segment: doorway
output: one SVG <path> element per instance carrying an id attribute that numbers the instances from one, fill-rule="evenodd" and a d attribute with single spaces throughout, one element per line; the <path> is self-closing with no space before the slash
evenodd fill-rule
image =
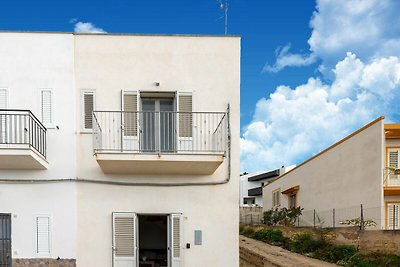
<path id="1" fill-rule="evenodd" d="M 168 215 L 138 215 L 138 231 L 139 263 L 139 267 L 146 267 L 150 266 L 155 267 L 168 267 Z"/>
<path id="2" fill-rule="evenodd" d="M 11 245 L 11 214 L 0 214 L 0 266 L 3 267 L 11 267 L 12 262 Z"/>
<path id="3" fill-rule="evenodd" d="M 175 126 L 176 124 L 176 116 L 174 110 L 174 98 L 142 98 L 142 111 L 140 120 L 142 126 L 141 131 L 142 135 L 141 142 L 142 146 L 141 147 L 142 151 L 147 152 L 154 152 L 158 151 L 165 152 L 175 152 L 176 136 Z"/>

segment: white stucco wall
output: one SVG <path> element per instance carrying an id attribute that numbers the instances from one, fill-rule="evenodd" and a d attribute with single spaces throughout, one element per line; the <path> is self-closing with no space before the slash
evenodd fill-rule
<path id="1" fill-rule="evenodd" d="M 383 190 L 382 183 L 383 179 L 384 149 L 384 140 L 383 119 L 378 121 L 357 134 L 293 170 L 270 184 L 264 187 L 263 191 L 264 195 L 264 210 L 272 208 L 272 191 L 280 188 L 281 192 L 295 186 L 299 185 L 300 189 L 297 194 L 297 205 L 303 207 L 305 211 L 313 210 L 320 211 L 328 211 L 334 208 L 338 211 L 349 209 L 348 216 L 359 216 L 359 213 L 352 214 L 351 207 L 357 210 L 361 203 L 365 208 L 373 210 L 370 216 L 379 220 L 383 215 L 382 209 L 380 208 L 383 204 Z M 285 195 L 281 195 L 281 207 L 288 207 L 288 197 Z M 327 220 L 331 220 L 330 216 Z"/>
<path id="2" fill-rule="evenodd" d="M 54 125 L 60 127 L 47 130 L 47 160 L 49 164 L 49 170 L 0 170 L 0 179 L 70 179 L 75 177 L 75 125 L 73 52 L 73 34 L 20 33 L 0 32 L 0 88 L 8 88 L 8 108 L 30 110 L 40 119 L 40 89 L 47 88 L 53 89 L 54 113 Z M 52 231 L 52 252 L 51 257 L 76 258 L 76 190 L 74 184 L 62 183 L 16 184 L 0 184 L 0 213 L 12 213 L 12 249 L 14 258 L 25 258 L 38 257 L 35 253 L 34 239 L 35 233 L 34 214 L 48 214 L 53 218 Z"/>
<path id="3" fill-rule="evenodd" d="M 78 184 L 78 265 L 83 266 L 111 266 L 111 212 L 126 211 L 142 213 L 183 213 L 184 244 L 191 243 L 191 249 L 185 249 L 183 254 L 184 266 L 238 266 L 238 226 L 239 180 L 234 178 L 239 177 L 239 130 L 240 38 L 234 37 L 154 36 L 109 36 L 75 35 L 76 101 L 80 101 L 79 93 L 81 89 L 96 89 L 96 110 L 121 110 L 120 90 L 174 91 L 193 92 L 193 111 L 226 111 L 228 104 L 231 104 L 231 131 L 232 135 L 231 174 L 231 181 L 224 185 L 180 187 L 132 187 Z M 78 170 L 76 175 L 80 178 L 113 181 L 144 182 L 194 182 L 221 181 L 228 177 L 228 160 L 226 159 L 213 175 L 107 175 L 102 172 L 93 155 L 92 146 L 92 135 L 78 132 L 77 139 L 78 148 L 77 153 Z M 193 246 L 194 230 L 203 230 L 203 246 Z M 79 127 L 81 111 L 76 116 L 76 127 Z M 154 86 L 154 82 L 161 82 L 159 87 Z"/>

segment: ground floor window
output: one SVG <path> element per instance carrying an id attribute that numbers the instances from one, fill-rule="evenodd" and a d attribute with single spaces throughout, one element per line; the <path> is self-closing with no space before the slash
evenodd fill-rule
<path id="1" fill-rule="evenodd" d="M 297 193 L 292 193 L 288 195 L 288 198 L 289 208 L 296 208 L 297 204 Z"/>
<path id="2" fill-rule="evenodd" d="M 255 203 L 255 198 L 253 198 L 245 197 L 243 201 L 244 205 L 254 205 Z"/>

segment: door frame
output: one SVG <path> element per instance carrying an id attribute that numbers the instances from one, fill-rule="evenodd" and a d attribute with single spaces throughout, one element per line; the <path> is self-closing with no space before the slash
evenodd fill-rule
<path id="1" fill-rule="evenodd" d="M 1 241 L 4 245 L 4 241 L 9 241 L 9 246 L 6 247 L 8 248 L 4 248 L 3 246 L 4 252 L 7 256 L 6 257 L 7 262 L 5 263 L 4 267 L 11 267 L 12 265 L 12 220 L 11 213 L 0 213 L 0 217 L 9 217 L 7 218 L 6 218 L 9 223 L 9 229 L 10 231 L 7 236 L 9 236 L 9 238 L 5 238 Z M 7 253 L 8 251 L 8 254 Z M 8 256 L 8 259 L 7 257 Z"/>

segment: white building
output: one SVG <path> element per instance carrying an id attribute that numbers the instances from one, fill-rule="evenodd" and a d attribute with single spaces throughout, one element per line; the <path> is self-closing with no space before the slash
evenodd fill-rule
<path id="1" fill-rule="evenodd" d="M 142 35 L 0 32 L 0 39 L 0 226 L 0 238 L 4 239 L 0 246 L 0 266 L 20 266 L 33 265 L 40 257 L 72 265 L 87 267 L 186 266 L 238 266 L 238 181 L 230 177 L 239 177 L 239 100 L 240 78 L 240 38 L 234 36 Z"/>
<path id="2" fill-rule="evenodd" d="M 347 220 L 355 219 L 372 220 L 377 224 L 376 229 L 400 229 L 400 124 L 384 124 L 384 117 L 380 117 L 319 153 L 299 165 L 285 174 L 265 185 L 263 189 L 264 201 L 264 211 L 276 207 L 303 207 L 304 211 L 300 219 L 299 224 L 310 226 L 316 219 L 326 226 L 340 226 Z"/>
<path id="3" fill-rule="evenodd" d="M 286 167 L 282 166 L 282 168 L 264 172 L 253 173 L 242 175 L 240 177 L 239 194 L 240 192 L 240 207 L 252 206 L 256 206 L 263 207 L 263 192 L 262 187 L 270 181 L 276 178 L 295 167 L 295 165 L 290 165 L 292 166 Z"/>

